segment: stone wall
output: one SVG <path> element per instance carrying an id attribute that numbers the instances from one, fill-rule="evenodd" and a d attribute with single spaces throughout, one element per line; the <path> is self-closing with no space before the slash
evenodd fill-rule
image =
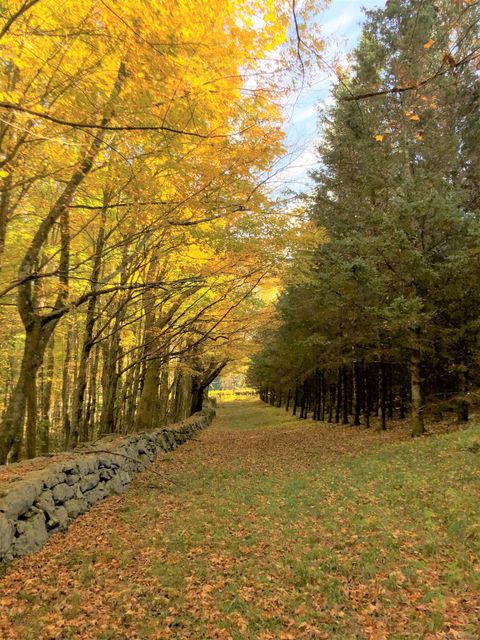
<path id="1" fill-rule="evenodd" d="M 13 558 L 36 551 L 43 546 L 50 535 L 58 531 L 64 531 L 73 520 L 88 510 L 98 501 L 110 495 L 124 492 L 128 487 L 134 475 L 148 466 L 160 452 L 168 452 L 192 437 L 199 430 L 207 427 L 216 413 L 210 404 L 205 410 L 180 423 L 149 432 L 142 432 L 128 437 L 100 440 L 89 446 L 84 446 L 72 452 L 67 459 L 49 462 L 43 468 L 26 472 L 19 480 L 18 476 L 22 471 L 22 463 L 18 463 L 18 471 L 14 480 L 0 485 L 0 564 Z"/>

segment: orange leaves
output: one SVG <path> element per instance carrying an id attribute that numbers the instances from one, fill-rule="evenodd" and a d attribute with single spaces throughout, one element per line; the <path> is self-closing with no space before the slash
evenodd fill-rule
<path id="1" fill-rule="evenodd" d="M 434 40 L 430 38 L 423 46 L 423 48 L 427 50 L 431 48 L 433 46 L 434 42 Z"/>
<path id="2" fill-rule="evenodd" d="M 406 116 L 412 121 L 420 121 L 420 117 L 416 114 L 411 111 L 405 111 L 405 116 Z"/>

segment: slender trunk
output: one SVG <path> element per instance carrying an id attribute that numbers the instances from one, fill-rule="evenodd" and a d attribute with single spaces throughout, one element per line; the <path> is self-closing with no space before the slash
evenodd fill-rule
<path id="1" fill-rule="evenodd" d="M 94 432 L 97 401 L 97 377 L 99 358 L 99 350 L 97 346 L 94 351 L 93 359 L 90 363 L 90 367 L 88 393 L 88 399 L 87 406 L 81 427 L 81 441 L 88 441 L 93 439 Z"/>
<path id="2" fill-rule="evenodd" d="M 360 417 L 361 415 L 363 396 L 363 388 L 362 369 L 361 365 L 358 361 L 354 361 L 354 389 L 355 399 L 354 422 L 354 426 L 359 426 L 361 423 Z"/>
<path id="3" fill-rule="evenodd" d="M 364 369 L 365 379 L 365 423 L 367 428 L 371 427 L 370 426 L 371 404 L 371 393 L 370 370 L 370 364 L 367 364 Z"/>
<path id="4" fill-rule="evenodd" d="M 95 322 L 95 312 L 97 301 L 96 296 L 92 296 L 88 302 L 86 314 L 84 334 L 80 352 L 78 372 L 73 398 L 72 407 L 72 416 L 71 427 L 68 445 L 69 449 L 74 448 L 85 433 L 81 433 L 82 429 L 84 408 L 84 402 L 87 385 L 87 373 L 90 355 L 93 345 L 93 333 Z M 105 242 L 105 234 L 106 212 L 104 207 L 101 217 L 101 224 L 95 244 L 91 277 L 90 282 L 91 282 L 90 291 L 93 292 L 97 289 L 101 270 L 101 265 L 103 250 Z M 108 205 L 108 197 L 104 193 L 104 206 Z"/>
<path id="5" fill-rule="evenodd" d="M 419 353 L 415 351 L 411 356 L 410 367 L 411 401 L 411 416 L 412 436 L 417 436 L 422 435 L 425 431 L 423 409 L 421 382 L 421 362 Z"/>
<path id="6" fill-rule="evenodd" d="M 333 414 L 335 399 L 335 384 L 331 383 L 329 385 L 329 409 L 328 422 L 331 423 L 333 422 Z"/>
<path id="7" fill-rule="evenodd" d="M 162 367 L 160 375 L 159 391 L 158 404 L 158 412 L 157 421 L 159 427 L 167 423 L 166 422 L 168 413 L 169 387 L 169 370 L 168 363 L 165 363 Z"/>
<path id="8" fill-rule="evenodd" d="M 47 454 L 49 450 L 50 429 L 52 420 L 52 409 L 51 411 L 52 401 L 53 378 L 54 372 L 54 344 L 55 346 L 54 334 L 52 334 L 48 343 L 47 350 L 47 360 L 43 371 L 41 405 L 40 442 L 40 449 L 42 454 Z"/>
<path id="9" fill-rule="evenodd" d="M 321 414 L 320 418 L 322 422 L 325 420 L 326 402 L 326 386 L 324 374 L 322 372 L 321 377 L 321 389 L 322 399 L 321 410 Z"/>
<path id="10" fill-rule="evenodd" d="M 386 387 L 387 383 L 386 366 L 383 356 L 382 356 L 380 364 L 380 404 L 381 426 L 381 430 L 386 430 L 386 405 L 387 391 Z"/>
<path id="11" fill-rule="evenodd" d="M 102 395 L 103 401 L 100 419 L 100 435 L 105 435 L 115 433 L 115 404 L 117 393 L 118 379 L 117 360 L 119 356 L 120 345 L 119 342 L 119 326 L 116 325 L 110 340 L 103 346 L 102 387 Z"/>
<path id="12" fill-rule="evenodd" d="M 295 388 L 294 397 L 293 408 L 292 415 L 295 416 L 297 411 L 298 403 L 298 387 Z"/>
<path id="13" fill-rule="evenodd" d="M 349 424 L 349 417 L 348 419 L 349 411 L 349 390 L 348 375 L 348 371 L 347 366 L 342 366 L 343 390 L 343 424 L 345 425 Z"/>
<path id="14" fill-rule="evenodd" d="M 34 458 L 36 454 L 37 426 L 37 391 L 36 378 L 32 377 L 28 377 L 25 388 L 26 396 L 27 416 L 26 425 L 25 450 L 26 458 Z"/>
<path id="15" fill-rule="evenodd" d="M 336 400 L 336 404 L 335 423 L 338 424 L 340 420 L 342 402 L 342 370 L 339 366 L 338 373 L 337 383 Z"/>
<path id="16" fill-rule="evenodd" d="M 387 372 L 388 372 L 387 378 L 388 396 L 388 416 L 391 421 L 393 419 L 394 411 L 395 398 L 393 380 L 393 365 L 389 363 Z"/>
<path id="17" fill-rule="evenodd" d="M 463 362 L 462 364 L 460 374 L 460 390 L 461 394 L 457 412 L 457 417 L 459 422 L 468 422 L 469 418 L 469 403 L 467 397 L 468 389 L 468 385 L 467 368 Z"/>
<path id="18" fill-rule="evenodd" d="M 403 378 L 402 380 L 402 384 L 400 392 L 400 403 L 399 412 L 400 418 L 401 420 L 405 419 L 406 412 L 407 398 L 407 390 L 404 383 Z"/>
<path id="19" fill-rule="evenodd" d="M 62 425 L 65 445 L 65 449 L 68 446 L 70 431 L 69 400 L 70 392 L 70 371 L 71 361 L 72 343 L 74 339 L 74 334 L 73 336 L 74 328 L 71 324 L 68 329 L 66 341 L 66 346 L 62 379 L 62 391 L 61 395 L 62 401 Z"/>
<path id="20" fill-rule="evenodd" d="M 10 207 L 10 192 L 12 178 L 10 173 L 1 180 L 2 186 L 0 190 L 0 272 L 2 269 L 2 263 L 5 246 L 8 218 Z"/>

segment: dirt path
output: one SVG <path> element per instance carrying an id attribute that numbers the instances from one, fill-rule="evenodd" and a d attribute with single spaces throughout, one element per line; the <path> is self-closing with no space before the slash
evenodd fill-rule
<path id="1" fill-rule="evenodd" d="M 105 500 L 76 521 L 65 534 L 54 535 L 40 553 L 15 561 L 0 582 L 0 638 L 28 640 L 217 639 L 285 640 L 318 638 L 342 640 L 383 639 L 476 640 L 480 639 L 480 543 L 480 456 L 469 452 L 469 444 L 480 440 L 479 428 L 411 443 L 403 430 L 381 434 L 366 430 L 299 421 L 256 401 L 225 404 L 211 428 L 155 464 L 175 483 L 163 483 L 149 471 L 138 477 L 126 495 Z"/>

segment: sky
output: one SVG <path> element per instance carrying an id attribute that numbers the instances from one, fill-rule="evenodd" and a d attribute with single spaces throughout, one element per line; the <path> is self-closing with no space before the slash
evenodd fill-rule
<path id="1" fill-rule="evenodd" d="M 296 192 L 308 190 L 312 184 L 308 176 L 308 171 L 314 169 L 318 162 L 315 149 L 320 139 L 317 122 L 319 109 L 328 105 L 331 100 L 331 91 L 335 78 L 331 73 L 321 72 L 311 85 L 307 87 L 286 107 L 287 115 L 287 136 L 286 145 L 289 156 L 288 165 L 276 178 L 283 186 Z M 364 15 L 362 8 L 376 8 L 385 6 L 385 0 L 331 0 L 331 5 L 319 16 L 323 35 L 327 41 L 327 52 L 349 52 L 354 48 L 360 37 L 361 25 Z"/>

